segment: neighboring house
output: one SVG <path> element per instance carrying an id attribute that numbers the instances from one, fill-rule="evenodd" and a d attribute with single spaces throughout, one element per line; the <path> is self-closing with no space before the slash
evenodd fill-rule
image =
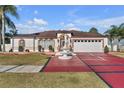
<path id="1" fill-rule="evenodd" d="M 49 46 L 52 46 L 54 48 L 55 52 L 59 51 L 64 48 L 65 48 L 65 42 L 66 44 L 66 48 L 70 49 L 75 52 L 103 52 L 104 50 L 104 48 L 107 44 L 108 46 L 108 41 L 107 37 L 104 36 L 98 33 L 86 32 L 77 31 L 71 30 L 72 31 L 62 30 L 50 30 L 52 31 L 47 31 L 31 34 L 25 34 L 17 35 L 11 40 L 11 44 L 9 46 L 11 45 L 10 49 L 12 48 L 14 52 L 18 52 L 19 50 L 19 46 L 22 46 L 24 49 L 24 51 L 28 49 L 30 51 L 38 52 L 40 50 L 38 49 L 40 45 L 41 50 L 42 48 L 45 52 L 49 51 Z"/>

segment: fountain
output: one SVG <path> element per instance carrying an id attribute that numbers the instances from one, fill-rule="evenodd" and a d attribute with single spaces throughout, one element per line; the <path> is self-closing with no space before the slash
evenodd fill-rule
<path id="1" fill-rule="evenodd" d="M 63 50 L 55 54 L 57 55 L 59 59 L 72 59 L 72 56 L 75 55 L 77 54 L 75 54 L 69 50 L 67 49 L 63 49 Z"/>
<path id="2" fill-rule="evenodd" d="M 77 54 L 75 54 L 68 49 L 67 46 L 68 45 L 67 36 L 63 36 L 65 37 L 64 40 L 64 47 L 60 50 L 62 51 L 60 51 L 54 55 L 58 56 L 59 59 L 72 59 L 72 56 L 75 55 Z"/>

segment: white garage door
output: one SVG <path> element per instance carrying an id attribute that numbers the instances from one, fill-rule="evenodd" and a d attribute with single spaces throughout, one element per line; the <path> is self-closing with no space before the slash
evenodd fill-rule
<path id="1" fill-rule="evenodd" d="M 74 40 L 74 52 L 103 52 L 103 48 L 102 45 L 103 41 L 101 40 Z"/>

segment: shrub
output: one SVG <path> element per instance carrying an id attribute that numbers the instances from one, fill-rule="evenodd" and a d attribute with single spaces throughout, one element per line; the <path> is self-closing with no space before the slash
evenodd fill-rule
<path id="1" fill-rule="evenodd" d="M 41 52 L 42 46 L 40 45 L 38 45 L 38 51 Z"/>
<path id="2" fill-rule="evenodd" d="M 52 45 L 49 45 L 49 50 L 53 52 L 54 52 L 54 47 L 53 49 Z"/>
<path id="3" fill-rule="evenodd" d="M 52 46 L 50 44 L 49 46 L 49 50 L 52 50 Z"/>
<path id="4" fill-rule="evenodd" d="M 10 49 L 9 52 L 13 52 L 13 49 Z"/>
<path id="5" fill-rule="evenodd" d="M 30 50 L 28 49 L 26 49 L 25 52 L 30 52 Z"/>
<path id="6" fill-rule="evenodd" d="M 52 48 L 53 53 L 54 52 L 54 48 Z"/>
<path id="7" fill-rule="evenodd" d="M 24 51 L 24 47 L 23 46 L 19 46 L 19 50 L 18 48 L 19 52 L 23 52 Z"/>
<path id="8" fill-rule="evenodd" d="M 104 49 L 104 53 L 108 53 L 109 51 L 109 49 L 107 45 L 106 45 Z"/>

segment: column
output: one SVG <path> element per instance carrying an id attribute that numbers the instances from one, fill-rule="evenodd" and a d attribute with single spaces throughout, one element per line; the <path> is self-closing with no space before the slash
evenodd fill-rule
<path id="1" fill-rule="evenodd" d="M 68 36 L 64 35 L 64 48 L 67 48 L 67 37 Z"/>

